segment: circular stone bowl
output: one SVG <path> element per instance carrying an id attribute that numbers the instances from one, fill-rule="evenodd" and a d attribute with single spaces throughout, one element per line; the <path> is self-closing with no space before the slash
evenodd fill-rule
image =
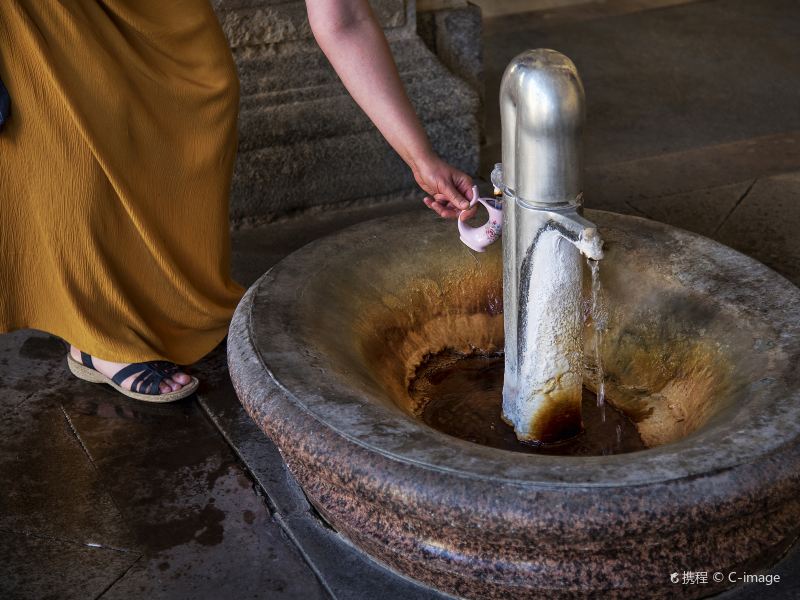
<path id="1" fill-rule="evenodd" d="M 310 244 L 283 260 L 252 286 L 237 309 L 228 339 L 230 372 L 241 403 L 279 449 L 293 474 L 322 515 L 356 546 L 393 569 L 447 593 L 468 598 L 701 597 L 730 586 L 728 571 L 751 571 L 771 565 L 791 546 L 800 531 L 800 289 L 758 262 L 708 239 L 640 218 L 587 210 L 607 244 L 600 274 L 609 308 L 609 328 L 602 345 L 610 401 L 634 421 L 648 449 L 627 454 L 587 457 L 524 454 L 481 446 L 440 433 L 421 422 L 408 389 L 419 366 L 438 352 L 502 351 L 502 269 L 499 243 L 482 255 L 471 254 L 457 239 L 455 223 L 438 220 L 427 211 L 366 222 Z M 708 584 L 686 586 L 670 583 L 671 572 L 708 572 Z M 711 579 L 714 572 L 727 574 L 721 583 Z"/>

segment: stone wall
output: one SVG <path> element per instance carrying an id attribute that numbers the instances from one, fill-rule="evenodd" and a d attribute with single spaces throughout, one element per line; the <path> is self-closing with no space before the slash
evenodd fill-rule
<path id="1" fill-rule="evenodd" d="M 478 94 L 481 101 L 478 117 L 481 133 L 483 133 L 483 104 L 485 100 L 485 91 L 483 71 L 482 22 L 481 8 L 465 0 L 426 0 L 418 3 L 419 11 L 417 17 L 417 32 L 428 47 L 450 71 L 468 83 Z"/>
<path id="2" fill-rule="evenodd" d="M 212 0 L 236 58 L 241 84 L 239 148 L 231 199 L 232 221 L 269 218 L 309 208 L 363 200 L 407 192 L 416 185 L 407 167 L 392 150 L 347 93 L 313 39 L 306 17 L 304 2 L 289 0 Z M 479 164 L 480 112 L 479 80 L 475 50 L 465 51 L 445 36 L 432 49 L 417 35 L 417 16 L 414 0 L 371 0 L 386 34 L 410 97 L 437 151 L 447 160 L 470 173 L 476 173 Z"/>

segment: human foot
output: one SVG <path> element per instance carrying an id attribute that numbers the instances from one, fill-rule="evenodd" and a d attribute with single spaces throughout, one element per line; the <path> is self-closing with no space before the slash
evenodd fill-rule
<path id="1" fill-rule="evenodd" d="M 86 364 L 82 359 L 80 350 L 70 345 L 70 356 L 77 363 L 92 368 L 106 377 L 111 379 L 124 368 L 128 367 L 130 363 L 118 363 L 104 360 L 91 356 L 91 365 Z M 192 377 L 179 369 L 160 380 L 158 387 L 159 394 L 166 394 L 178 391 L 195 381 Z M 119 383 L 119 387 L 129 391 L 140 392 L 145 391 L 140 389 L 132 390 L 132 386 L 136 380 L 146 369 L 146 363 L 140 363 L 141 367 Z"/>

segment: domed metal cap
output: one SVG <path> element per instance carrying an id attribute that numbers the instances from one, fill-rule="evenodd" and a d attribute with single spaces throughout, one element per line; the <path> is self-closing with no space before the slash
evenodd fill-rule
<path id="1" fill-rule="evenodd" d="M 549 204 L 576 203 L 582 189 L 582 131 L 585 115 L 583 86 L 574 63 L 561 53 L 548 49 L 538 49 L 524 52 L 513 59 L 505 71 L 501 85 L 502 157 L 505 188 L 523 204 Z"/>

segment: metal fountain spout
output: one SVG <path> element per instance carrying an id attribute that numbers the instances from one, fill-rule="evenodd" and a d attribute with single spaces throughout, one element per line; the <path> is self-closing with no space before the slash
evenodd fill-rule
<path id="1" fill-rule="evenodd" d="M 540 49 L 521 53 L 508 65 L 501 84 L 502 162 L 492 173 L 492 182 L 503 194 L 504 215 L 503 234 L 505 341 L 505 376 L 503 394 L 503 418 L 513 426 L 519 439 L 549 444 L 581 433 L 582 363 L 582 298 L 583 254 L 594 261 L 603 258 L 602 241 L 595 225 L 582 217 L 582 129 L 585 115 L 583 86 L 572 60 L 554 50 Z"/>

